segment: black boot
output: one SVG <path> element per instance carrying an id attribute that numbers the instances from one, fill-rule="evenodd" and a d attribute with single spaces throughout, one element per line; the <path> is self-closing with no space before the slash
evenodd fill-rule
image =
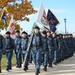
<path id="1" fill-rule="evenodd" d="M 1 59 L 0 61 L 0 74 L 1 72 Z"/>
<path id="2" fill-rule="evenodd" d="M 57 65 L 57 63 L 55 62 L 52 64 Z"/>
<path id="3" fill-rule="evenodd" d="M 50 67 L 50 64 L 47 66 Z"/>
<path id="4" fill-rule="evenodd" d="M 27 71 L 27 68 L 22 69 L 25 71 Z"/>
<path id="5" fill-rule="evenodd" d="M 27 65 L 27 69 L 28 71 L 28 67 Z"/>
<path id="6" fill-rule="evenodd" d="M 7 66 L 6 71 L 9 71 L 9 67 L 8 68 Z"/>
<path id="7" fill-rule="evenodd" d="M 23 70 L 25 71 L 29 70 L 28 69 L 27 65 Z"/>
<path id="8" fill-rule="evenodd" d="M 36 70 L 36 74 L 34 75 L 39 75 L 40 71 L 38 70 L 40 69 Z"/>
<path id="9" fill-rule="evenodd" d="M 10 65 L 9 70 L 12 70 L 12 67 Z"/>
<path id="10" fill-rule="evenodd" d="M 19 68 L 18 64 L 17 66 L 16 64 L 16 68 Z"/>
<path id="11" fill-rule="evenodd" d="M 20 63 L 18 67 L 19 68 L 21 68 L 22 67 Z"/>
<path id="12" fill-rule="evenodd" d="M 1 74 L 1 70 L 0 68 L 0 72 Z"/>
<path id="13" fill-rule="evenodd" d="M 22 70 L 27 71 L 27 69 L 25 68 Z"/>
<path id="14" fill-rule="evenodd" d="M 45 66 L 43 70 L 46 71 L 47 71 L 47 67 Z"/>
<path id="15" fill-rule="evenodd" d="M 29 63 L 32 63 L 32 61 L 29 61 Z"/>
<path id="16" fill-rule="evenodd" d="M 52 69 L 52 62 L 51 65 L 50 63 L 48 67 L 51 67 Z"/>

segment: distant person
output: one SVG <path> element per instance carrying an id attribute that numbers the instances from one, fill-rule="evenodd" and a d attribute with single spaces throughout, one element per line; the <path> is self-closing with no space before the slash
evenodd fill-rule
<path id="1" fill-rule="evenodd" d="M 1 62 L 3 49 L 3 37 L 0 33 L 0 74 L 1 72 Z"/>
<path id="2" fill-rule="evenodd" d="M 57 54 L 58 50 L 58 45 L 56 33 L 52 33 L 53 40 L 53 44 L 54 54 L 54 64 L 57 65 L 57 61 L 58 57 L 57 59 L 58 54 L 57 56 L 58 52 Z"/>
<path id="3" fill-rule="evenodd" d="M 5 36 L 3 42 L 3 47 L 6 53 L 7 62 L 6 67 L 7 72 L 8 71 L 12 69 L 12 60 L 11 62 L 12 58 L 14 46 L 14 43 L 12 38 L 10 36 L 10 32 L 8 30 L 5 34 Z"/>
<path id="4" fill-rule="evenodd" d="M 31 46 L 32 46 L 33 58 L 35 65 L 36 71 L 36 75 L 39 75 L 40 71 L 40 60 L 41 56 L 42 44 L 42 37 L 40 31 L 40 29 L 37 25 L 34 29 L 34 33 Z"/>
<path id="5" fill-rule="evenodd" d="M 52 67 L 52 64 L 54 56 L 54 52 L 53 45 L 54 47 L 53 38 L 50 31 L 47 31 L 47 41 L 49 52 L 48 60 L 49 66 L 50 67 Z"/>
<path id="6" fill-rule="evenodd" d="M 42 70 L 47 71 L 48 59 L 48 52 L 49 52 L 48 48 L 47 39 L 47 35 L 46 31 L 43 31 L 42 34 L 42 48 L 43 58 L 43 62 L 42 60 L 44 67 L 44 69 Z"/>
<path id="7" fill-rule="evenodd" d="M 21 40 L 20 31 L 17 30 L 15 34 L 16 36 L 15 40 L 14 38 L 15 48 L 16 60 L 16 68 L 21 68 L 22 66 L 22 53 L 21 44 Z"/>
<path id="8" fill-rule="evenodd" d="M 26 53 L 28 46 L 28 37 L 26 32 L 24 30 L 21 35 L 22 36 L 21 40 L 21 44 L 22 54 L 23 61 L 24 61 Z M 24 66 L 23 70 L 26 70 L 24 71 L 28 70 L 28 57 L 25 64 L 24 62 Z"/>

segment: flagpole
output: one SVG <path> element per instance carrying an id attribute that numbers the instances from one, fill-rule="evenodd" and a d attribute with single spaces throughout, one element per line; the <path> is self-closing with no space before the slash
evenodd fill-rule
<path id="1" fill-rule="evenodd" d="M 4 12 L 4 8 L 2 11 L 2 16 L 1 14 L 0 21 Z"/>
<path id="2" fill-rule="evenodd" d="M 66 18 L 64 19 L 65 27 L 65 35 L 67 33 L 66 30 L 67 30 L 66 27 Z"/>
<path id="3" fill-rule="evenodd" d="M 1 72 L 1 58 L 0 60 L 0 74 Z"/>
<path id="4" fill-rule="evenodd" d="M 5 6 L 2 11 L 1 19 L 3 14 L 5 11 L 8 13 L 7 8 Z"/>

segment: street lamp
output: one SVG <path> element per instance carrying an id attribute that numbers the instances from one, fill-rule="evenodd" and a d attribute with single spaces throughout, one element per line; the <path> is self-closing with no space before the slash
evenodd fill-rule
<path id="1" fill-rule="evenodd" d="M 65 35 L 66 33 L 66 18 L 64 19 L 65 27 Z"/>

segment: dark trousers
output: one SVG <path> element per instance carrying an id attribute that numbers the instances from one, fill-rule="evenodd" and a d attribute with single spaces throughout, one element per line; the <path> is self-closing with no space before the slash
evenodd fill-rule
<path id="1" fill-rule="evenodd" d="M 17 66 L 21 65 L 22 63 L 22 53 L 21 52 L 17 52 L 16 55 L 16 62 Z"/>
<path id="2" fill-rule="evenodd" d="M 12 59 L 13 52 L 6 52 L 6 56 L 7 62 L 7 67 L 11 67 L 12 63 L 11 61 Z"/>
<path id="3" fill-rule="evenodd" d="M 54 63 L 57 63 L 57 50 L 54 50 Z"/>
<path id="4" fill-rule="evenodd" d="M 1 70 L 1 64 L 2 54 L 2 50 L 0 50 L 0 72 Z"/>
<path id="5" fill-rule="evenodd" d="M 43 58 L 43 63 L 44 67 L 47 67 L 48 61 L 48 53 L 44 53 Z"/>
<path id="6" fill-rule="evenodd" d="M 41 55 L 39 51 L 34 52 L 33 50 L 33 62 L 34 60 L 36 70 L 40 70 L 40 69 L 41 59 L 40 61 L 41 57 L 40 58 Z"/>

